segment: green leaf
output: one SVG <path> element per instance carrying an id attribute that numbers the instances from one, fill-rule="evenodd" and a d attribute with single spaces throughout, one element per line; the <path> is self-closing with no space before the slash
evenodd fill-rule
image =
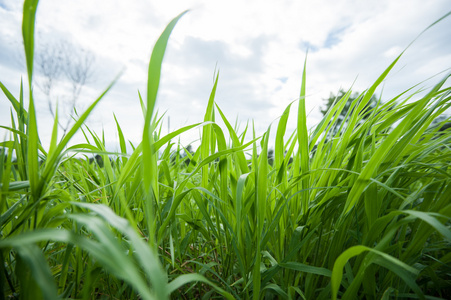
<path id="1" fill-rule="evenodd" d="M 17 248 L 17 251 L 23 261 L 27 264 L 31 271 L 32 277 L 36 282 L 40 288 L 44 299 L 58 299 L 58 296 L 56 284 L 46 260 L 46 259 L 40 249 L 35 245 L 31 244 L 27 244 Z"/>
<path id="2" fill-rule="evenodd" d="M 328 269 L 320 267 L 311 266 L 296 262 L 286 262 L 288 263 L 284 263 L 278 264 L 282 267 L 288 269 L 295 270 L 301 272 L 309 273 L 314 274 L 330 277 L 332 276 L 332 272 Z"/>
<path id="3" fill-rule="evenodd" d="M 360 254 L 364 252 L 369 251 L 375 254 L 384 259 L 387 264 L 383 264 L 393 270 L 400 270 L 408 272 L 415 275 L 419 274 L 418 270 L 389 255 L 385 253 L 362 245 L 358 245 L 349 248 L 345 251 L 336 259 L 332 272 L 331 284 L 332 288 L 332 299 L 337 299 L 338 291 L 342 280 L 343 272 L 343 268 L 349 259 Z M 408 278 L 402 278 L 406 281 L 411 280 Z"/>
<path id="4" fill-rule="evenodd" d="M 184 285 L 190 282 L 196 281 L 197 282 L 202 282 L 209 285 L 221 295 L 227 299 L 235 299 L 232 295 L 216 285 L 207 279 L 203 276 L 199 274 L 193 274 L 188 274 L 180 275 L 175 279 L 168 284 L 168 289 L 170 293 L 171 293 L 178 289 Z"/>
<path id="5" fill-rule="evenodd" d="M 25 0 L 23 8 L 23 17 L 22 30 L 26 61 L 27 67 L 30 92 L 31 94 L 32 76 L 33 72 L 34 44 L 34 32 L 36 13 L 37 8 L 39 0 Z"/>

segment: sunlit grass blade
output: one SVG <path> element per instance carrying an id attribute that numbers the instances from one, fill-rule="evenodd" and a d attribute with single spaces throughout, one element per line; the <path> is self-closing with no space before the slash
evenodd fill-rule
<path id="1" fill-rule="evenodd" d="M 156 218 L 154 205 L 158 205 L 159 200 L 158 183 L 157 159 L 153 151 L 155 125 L 152 121 L 154 108 L 155 106 L 160 79 L 162 62 L 170 34 L 178 21 L 186 12 L 183 12 L 171 21 L 160 36 L 155 45 L 152 52 L 149 64 L 148 72 L 147 95 L 147 102 L 143 135 L 142 147 L 143 161 L 143 181 L 145 190 L 147 194 L 146 205 L 146 214 L 149 239 L 150 244 L 156 247 L 155 240 L 155 227 Z"/>
<path id="2" fill-rule="evenodd" d="M 309 139 L 307 127 L 307 115 L 305 107 L 306 87 L 306 75 L 307 53 L 305 58 L 304 63 L 299 102 L 298 110 L 297 129 L 298 145 L 298 149 L 300 156 L 300 161 L 301 173 L 307 173 L 309 170 L 310 161 L 309 154 Z M 301 198 L 301 206 L 302 212 L 304 215 L 307 211 L 309 203 L 309 192 L 307 189 L 309 185 L 309 177 L 305 177 L 302 182 L 301 187 L 304 191 Z"/>
<path id="3" fill-rule="evenodd" d="M 262 247 L 261 243 L 263 235 L 263 227 L 266 219 L 267 199 L 267 187 L 268 165 L 267 155 L 268 151 L 268 144 L 270 129 L 263 135 L 261 142 L 262 150 L 258 162 L 258 168 L 255 172 L 256 180 L 255 194 L 256 192 L 255 200 L 256 222 L 256 226 L 255 230 L 256 238 L 255 242 L 256 246 L 255 253 L 255 260 L 253 270 L 253 299 L 259 299 L 261 292 L 261 255 Z"/>
<path id="4" fill-rule="evenodd" d="M 216 107 L 217 108 L 220 115 L 228 130 L 228 131 L 233 143 L 233 147 L 238 147 L 243 143 L 239 140 L 238 136 L 221 110 L 217 104 Z M 242 152 L 238 152 L 236 153 L 239 166 L 240 166 L 241 172 L 249 172 L 249 168 L 247 166 L 244 153 Z"/>
<path id="5" fill-rule="evenodd" d="M 404 133 L 408 131 L 414 122 L 418 117 L 418 113 L 424 108 L 431 99 L 432 95 L 444 84 L 448 77 L 448 76 L 438 84 L 425 96 L 414 104 L 416 106 L 411 106 L 411 109 L 407 116 L 390 133 L 373 155 L 362 171 L 356 182 L 353 186 L 351 190 L 342 214 L 348 213 L 353 206 L 357 203 L 370 178 L 383 161 L 386 159 L 386 155 L 391 151 L 393 151 L 393 146 Z M 399 58 L 399 56 L 384 73 L 385 77 L 388 72 L 394 65 Z M 382 75 L 377 82 L 381 82 L 384 77 Z"/>
<path id="6" fill-rule="evenodd" d="M 28 113 L 23 107 L 19 101 L 12 95 L 8 89 L 4 86 L 2 82 L 0 82 L 0 87 L 7 98 L 11 103 L 15 111 L 16 111 L 17 115 L 19 115 L 23 114 L 24 119 L 24 123 L 27 123 L 28 121 Z M 22 87 L 22 81 L 21 83 L 21 89 Z"/>
<path id="7" fill-rule="evenodd" d="M 23 7 L 23 16 L 22 31 L 27 69 L 30 92 L 31 95 L 32 79 L 33 72 L 34 54 L 34 31 L 35 25 L 36 11 L 38 4 L 39 0 L 25 0 Z"/>
<path id="8" fill-rule="evenodd" d="M 147 90 L 147 101 L 146 112 L 145 125 L 150 124 L 152 119 L 153 113 L 155 106 L 160 79 L 161 69 L 162 63 L 166 48 L 170 35 L 176 24 L 179 20 L 187 11 L 184 11 L 176 17 L 168 24 L 163 32 L 158 39 L 153 49 L 150 60 L 148 69 Z"/>
<path id="9" fill-rule="evenodd" d="M 116 124 L 119 137 L 119 141 L 121 153 L 126 154 L 127 152 L 127 150 L 124 135 L 120 126 L 117 120 L 116 115 L 114 115 L 114 117 Z M 127 161 L 127 158 L 125 157 L 124 158 L 123 156 L 122 161 L 124 165 Z"/>
<path id="10" fill-rule="evenodd" d="M 38 157 L 38 144 L 40 143 L 38 133 L 36 115 L 33 99 L 32 93 L 30 93 L 30 100 L 29 115 L 27 127 L 27 164 L 28 176 L 33 197 L 33 201 L 38 201 L 40 197 L 40 189 L 39 187 L 40 175 Z"/>
<path id="11" fill-rule="evenodd" d="M 54 174 L 56 167 L 59 163 L 64 149 L 75 134 L 81 127 L 92 111 L 105 95 L 112 87 L 118 79 L 120 75 L 119 75 L 95 101 L 91 104 L 70 129 L 67 133 L 58 144 L 54 151 L 54 152 L 48 154 L 48 155 L 39 188 L 39 193 L 41 193 L 43 188 L 49 181 L 51 177 Z M 31 112 L 30 117 L 31 119 Z"/>
<path id="12" fill-rule="evenodd" d="M 212 143 L 212 130 L 210 125 L 208 125 L 203 127 L 202 134 L 202 139 L 200 147 L 201 149 L 201 155 L 203 159 L 204 159 L 210 155 L 210 150 Z M 204 118 L 204 122 L 214 122 L 214 100 L 218 83 L 219 73 L 216 76 L 213 87 L 211 91 Z M 203 187 L 208 187 L 208 168 L 206 165 L 202 170 L 202 183 Z"/>

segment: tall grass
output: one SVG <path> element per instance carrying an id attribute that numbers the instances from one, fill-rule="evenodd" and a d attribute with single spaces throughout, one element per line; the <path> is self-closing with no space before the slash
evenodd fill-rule
<path id="1" fill-rule="evenodd" d="M 25 108 L 22 88 L 18 100 L 0 83 L 1 88 L 14 109 L 11 117 L 10 138 L 1 143 L 0 163 L 1 291 L 2 298 L 40 299 L 76 298 L 165 299 L 169 298 L 288 299 L 389 299 L 394 298 L 447 299 L 451 298 L 451 207 L 450 132 L 438 130 L 450 119 L 432 127 L 431 123 L 451 106 L 451 88 L 446 85 L 447 76 L 423 96 L 409 90 L 375 107 L 368 118 L 362 118 L 366 104 L 400 57 L 395 60 L 370 88 L 357 98 L 339 130 L 333 129 L 352 91 L 334 104 L 320 123 L 309 131 L 307 127 L 305 105 L 306 72 L 304 68 L 299 101 L 289 104 L 277 123 L 275 145 L 269 145 L 270 128 L 259 138 L 251 126 L 239 131 L 232 126 L 214 100 L 219 74 L 214 83 L 203 122 L 184 127 L 165 136 L 161 136 L 161 118 L 154 113 L 163 56 L 171 32 L 182 14 L 175 18 L 165 29 L 154 47 L 149 64 L 147 100 L 140 99 L 145 120 L 142 141 L 130 155 L 126 153 L 126 139 L 117 120 L 120 153 L 107 153 L 103 140 L 83 123 L 111 86 L 106 89 L 78 119 L 65 136 L 58 140 L 58 115 L 56 115 L 50 145 L 41 145 L 37 128 L 32 89 L 35 15 L 38 1 L 26 0 L 24 5 L 23 34 L 28 71 L 29 105 Z M 189 163 L 177 154 L 184 149 L 172 141 L 180 134 L 196 127 L 202 127 L 201 146 L 189 156 Z M 290 135 L 285 131 L 292 104 L 298 105 L 297 130 Z M 86 143 L 68 146 L 71 138 L 79 130 L 85 135 Z M 89 162 L 88 156 L 95 153 L 103 155 L 103 166 Z M 275 148 L 274 164 L 267 163 L 268 148 Z M 215 123 L 220 117 L 227 127 L 225 131 Z M 245 153 L 251 151 L 252 157 L 247 160 Z M 85 159 L 75 155 L 86 154 Z"/>

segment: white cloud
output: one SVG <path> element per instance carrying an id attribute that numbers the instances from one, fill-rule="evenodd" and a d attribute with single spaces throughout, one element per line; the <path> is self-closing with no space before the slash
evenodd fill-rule
<path id="1" fill-rule="evenodd" d="M 97 81 L 85 90 L 83 105 L 93 100 L 124 66 L 126 70 L 121 79 L 96 110 L 90 123 L 96 131 L 105 128 L 110 145 L 115 138 L 115 125 L 112 112 L 116 113 L 127 137 L 137 142 L 140 138 L 141 114 L 137 90 L 146 95 L 147 66 L 152 46 L 167 23 L 180 12 L 190 8 L 190 12 L 182 18 L 171 36 L 163 67 L 158 106 L 161 112 L 166 111 L 171 118 L 171 129 L 202 120 L 213 83 L 212 79 L 216 62 L 221 70 L 216 100 L 232 123 L 237 115 L 243 124 L 249 119 L 254 119 L 259 134 L 282 113 L 285 107 L 299 96 L 303 63 L 307 44 L 310 49 L 307 62 L 307 111 L 311 111 L 308 124 L 314 124 L 321 117 L 318 108 L 331 91 L 336 92 L 341 87 L 348 89 L 355 82 L 353 89 L 359 92 L 369 87 L 392 61 L 423 29 L 446 13 L 449 6 L 447 0 L 418 1 L 359 1 L 355 0 L 321 1 L 180 1 L 173 0 L 156 2 L 107 0 L 101 1 L 68 1 L 46 0 L 39 3 L 36 30 L 44 36 L 61 36 L 97 54 Z M 384 95 L 390 97 L 431 76 L 450 67 L 451 19 L 448 18 L 424 34 L 405 53 L 385 84 Z M 0 81 L 16 92 L 21 78 L 10 78 L 24 72 L 17 63 L 12 62 L 14 52 L 22 51 L 20 44 L 21 6 L 3 1 L 0 6 Z M 2 94 L 0 98 L 0 116 L 2 125 L 9 125 L 9 103 Z M 43 128 L 51 123 L 44 104 L 38 112 Z M 185 144 L 198 136 L 195 132 L 184 138 Z M 287 129 L 294 129 L 294 118 Z"/>

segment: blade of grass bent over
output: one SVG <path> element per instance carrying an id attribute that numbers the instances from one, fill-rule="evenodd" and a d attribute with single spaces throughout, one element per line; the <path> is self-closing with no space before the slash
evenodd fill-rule
<path id="1" fill-rule="evenodd" d="M 332 288 L 332 299 L 337 299 L 338 291 L 342 280 L 343 272 L 343 268 L 348 261 L 353 257 L 358 255 L 366 251 L 369 251 L 382 257 L 393 264 L 398 266 L 411 273 L 416 275 L 420 272 L 418 270 L 387 254 L 371 248 L 365 246 L 359 245 L 350 248 L 343 252 L 337 259 L 334 264 L 332 272 L 331 284 Z"/>

